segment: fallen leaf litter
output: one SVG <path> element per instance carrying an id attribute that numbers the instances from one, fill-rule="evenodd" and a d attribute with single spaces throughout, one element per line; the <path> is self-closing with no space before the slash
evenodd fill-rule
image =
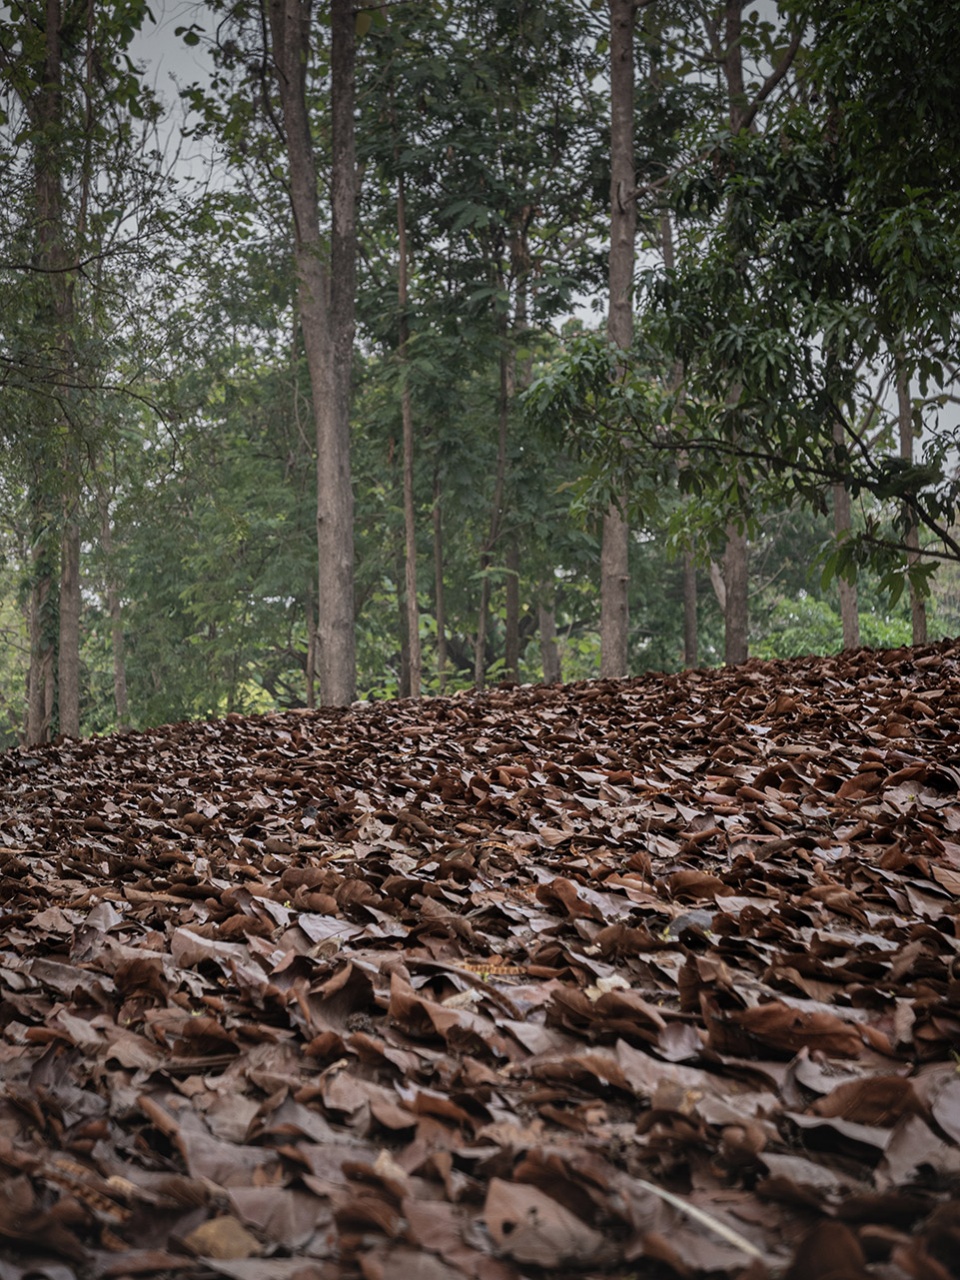
<path id="1" fill-rule="evenodd" d="M 0 756 L 0 1279 L 156 1276 L 196 1280 L 518 1280 L 522 1277 L 719 1277 L 743 1280 L 949 1280 L 960 1260 L 960 647 L 940 646 L 559 687 L 500 688 L 485 694 L 176 726 Z"/>

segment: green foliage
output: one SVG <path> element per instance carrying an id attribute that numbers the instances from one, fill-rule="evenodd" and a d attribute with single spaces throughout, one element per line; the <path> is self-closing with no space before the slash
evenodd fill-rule
<path id="1" fill-rule="evenodd" d="M 588 678 L 599 671 L 597 564 L 601 515 L 622 494 L 632 526 L 631 669 L 673 669 L 682 663 L 682 554 L 696 552 L 701 662 L 720 661 L 723 624 L 709 578 L 732 519 L 751 539 L 752 647 L 766 657 L 840 647 L 835 578 L 857 579 L 865 643 L 904 642 L 907 582 L 929 587 L 934 627 L 960 626 L 951 568 L 903 564 L 903 536 L 918 519 L 929 548 L 960 557 L 953 525 L 960 490 L 945 394 L 955 353 L 960 253 L 960 38 L 952 4 L 794 0 L 770 14 L 744 12 L 745 103 L 758 102 L 752 128 L 732 137 L 717 53 L 701 23 L 721 9 L 678 0 L 640 10 L 637 37 L 636 161 L 642 256 L 635 349 L 626 354 L 568 317 L 576 300 L 603 294 L 609 173 L 603 6 L 469 1 L 459 5 L 394 5 L 358 12 L 358 137 L 361 165 L 361 255 L 353 432 L 359 690 L 379 698 L 399 692 L 403 643 L 400 383 L 410 385 L 416 429 L 415 497 L 425 691 L 440 691 L 432 512 L 441 509 L 448 691 L 471 684 L 481 582 L 492 590 L 486 652 L 490 679 L 503 675 L 509 548 L 519 547 L 520 679 L 541 678 L 537 601 L 551 594 L 565 678 Z M 184 89 L 191 144 L 224 162 L 204 192 L 168 175 L 155 149 L 160 107 L 127 54 L 149 11 L 133 0 L 93 7 L 98 63 L 88 104 L 78 27 L 62 136 L 66 239 L 74 313 L 72 380 L 66 385 L 50 282 L 29 271 L 36 244 L 32 158 L 53 140 L 29 116 L 43 54 L 40 24 L 11 19 L 0 31 L 0 172 L 9 196 L 0 212 L 3 563 L 0 569 L 0 742 L 12 744 L 22 729 L 30 585 L 55 574 L 64 476 L 79 483 L 84 549 L 84 730 L 102 732 L 114 726 L 110 592 L 119 592 L 134 724 L 304 703 L 309 612 L 315 611 L 315 465 L 311 408 L 296 310 L 276 95 L 259 4 L 212 2 L 177 29 L 186 46 L 211 58 L 211 80 Z M 315 149 L 323 172 L 330 131 L 328 55 L 322 30 L 306 72 Z M 895 361 L 905 364 L 914 388 L 918 458 L 899 459 L 889 385 Z M 517 384 L 509 408 L 503 500 L 494 520 L 501 355 Z M 402 175 L 407 208 L 409 296 L 401 316 L 397 292 L 397 185 Z M 833 483 L 846 486 L 856 504 L 853 536 L 835 542 L 828 519 Z M 780 87 L 760 92 L 799 24 L 806 35 Z M 43 603 L 42 634 L 57 636 L 56 591 Z M 660 264 L 669 225 L 674 265 Z"/>

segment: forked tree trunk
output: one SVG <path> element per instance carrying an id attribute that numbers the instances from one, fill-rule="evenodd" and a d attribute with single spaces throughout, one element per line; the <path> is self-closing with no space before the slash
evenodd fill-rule
<path id="1" fill-rule="evenodd" d="M 903 362 L 898 360 L 897 374 L 898 413 L 900 457 L 910 465 L 913 461 L 913 442 L 914 438 L 912 404 L 907 374 Z M 926 644 L 928 637 L 926 602 L 910 582 L 912 640 L 915 645 Z M 915 564 L 919 558 L 919 530 L 916 521 L 911 520 L 904 540 L 908 549 L 908 565 Z"/>
<path id="2" fill-rule="evenodd" d="M 608 338 L 620 348 L 628 351 L 633 342 L 633 317 L 632 306 L 636 219 L 634 152 L 634 40 L 635 8 L 633 0 L 609 0 L 611 99 L 611 229 L 608 267 L 609 287 Z M 627 674 L 628 658 L 629 526 L 621 511 L 612 503 L 603 520 L 601 559 L 601 676 L 619 678 Z"/>
<path id="3" fill-rule="evenodd" d="M 347 705 L 355 695 L 353 504 L 350 459 L 350 386 L 354 325 L 356 206 L 354 139 L 355 23 L 351 0 L 331 0 L 332 230 L 328 273 L 320 230 L 317 171 L 306 101 L 306 76 L 311 26 L 310 0 L 264 0 L 272 39 L 287 152 L 299 308 L 316 424 L 318 587 L 317 664 L 322 704 Z"/>

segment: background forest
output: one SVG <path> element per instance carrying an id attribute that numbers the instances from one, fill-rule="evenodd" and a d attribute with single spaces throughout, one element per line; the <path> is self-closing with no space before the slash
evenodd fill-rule
<path id="1" fill-rule="evenodd" d="M 929 639 L 960 631 L 956 427 L 960 261 L 960 19 L 951 0 L 800 0 L 752 7 L 733 0 L 388 0 L 381 4 L 255 0 L 181 5 L 177 36 L 206 73 L 159 92 L 144 58 L 156 17 L 141 0 L 17 0 L 0 20 L 0 746 L 227 713 L 439 692 L 501 680 L 573 679 Z"/>

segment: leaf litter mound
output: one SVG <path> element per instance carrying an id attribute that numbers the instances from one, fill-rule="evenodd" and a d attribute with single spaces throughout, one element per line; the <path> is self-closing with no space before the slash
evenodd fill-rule
<path id="1" fill-rule="evenodd" d="M 176 726 L 0 756 L 0 1280 L 141 1277 L 258 1280 L 518 1280 L 522 1277 L 715 1277 L 745 1280 L 948 1280 L 960 1263 L 960 646 L 944 645 L 560 687 L 501 688 L 486 694 Z"/>

